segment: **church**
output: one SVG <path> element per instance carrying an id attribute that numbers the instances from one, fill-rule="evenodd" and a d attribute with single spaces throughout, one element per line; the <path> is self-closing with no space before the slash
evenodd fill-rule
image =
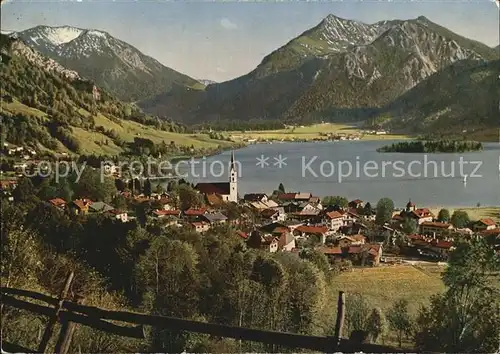
<path id="1" fill-rule="evenodd" d="M 194 188 L 203 194 L 208 195 L 214 194 L 220 197 L 223 201 L 230 202 L 238 202 L 237 181 L 237 170 L 233 151 L 231 155 L 229 177 L 229 182 L 220 182 L 198 183 Z"/>

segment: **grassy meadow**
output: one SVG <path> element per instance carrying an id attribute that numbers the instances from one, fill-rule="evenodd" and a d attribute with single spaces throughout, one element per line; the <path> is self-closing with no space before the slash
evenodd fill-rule
<path id="1" fill-rule="evenodd" d="M 293 128 L 288 128 L 276 130 L 238 132 L 231 132 L 229 133 L 232 139 L 238 141 L 255 139 L 256 140 L 314 140 L 316 139 L 327 140 L 326 134 L 361 135 L 361 140 L 383 140 L 408 139 L 409 137 L 405 135 L 394 135 L 390 134 L 384 135 L 362 135 L 362 130 L 354 124 L 352 125 L 337 123 L 322 123 L 308 126 L 301 126 Z"/>
<path id="2" fill-rule="evenodd" d="M 167 132 L 129 120 L 117 120 L 99 113 L 94 118 L 96 128 L 100 126 L 106 129 L 113 129 L 121 139 L 127 142 L 132 142 L 135 137 L 139 137 L 149 139 L 155 143 L 159 144 L 163 141 L 168 144 L 173 141 L 178 146 L 192 146 L 196 149 L 204 148 L 207 149 L 217 148 L 219 146 L 226 147 L 232 144 L 228 141 L 212 139 L 206 134 L 188 134 Z M 78 127 L 72 127 L 73 136 L 81 143 L 83 154 L 98 154 L 115 155 L 124 151 L 122 147 L 115 145 L 110 138 L 100 132 L 92 131 L 88 131 Z M 47 119 L 47 114 L 35 108 L 30 107 L 16 100 L 9 103 L 4 102 L 2 106 L 2 110 L 13 115 L 18 114 L 22 114 L 39 117 L 43 120 Z M 77 112 L 87 117 L 92 114 L 80 107 Z M 61 152 L 69 152 L 69 150 L 60 143 L 56 151 Z M 52 151 L 42 146 L 39 146 L 42 151 Z"/>
<path id="3" fill-rule="evenodd" d="M 474 207 L 464 208 L 460 207 L 456 208 L 447 208 L 450 212 L 451 215 L 455 210 L 459 210 L 467 212 L 471 220 L 478 220 L 484 218 L 490 218 L 494 220 L 498 223 L 500 223 L 500 206 L 486 206 L 484 207 Z M 447 207 L 434 207 L 430 209 L 432 213 L 437 216 L 439 212 L 439 210 Z"/>
<path id="4" fill-rule="evenodd" d="M 345 291 L 347 298 L 350 293 L 359 293 L 365 297 L 371 307 L 380 307 L 383 311 L 387 311 L 397 299 L 404 298 L 408 300 L 410 312 L 414 315 L 417 313 L 420 306 L 428 304 L 430 296 L 444 291 L 445 287 L 440 277 L 444 268 L 437 265 L 426 265 L 417 266 L 407 265 L 400 265 L 384 266 L 369 268 L 354 268 L 349 272 L 345 272 L 336 277 L 332 291 L 336 292 L 341 291 Z"/>

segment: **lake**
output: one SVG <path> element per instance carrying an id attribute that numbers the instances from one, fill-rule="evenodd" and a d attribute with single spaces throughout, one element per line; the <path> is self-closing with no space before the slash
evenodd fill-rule
<path id="1" fill-rule="evenodd" d="M 344 196 L 350 200 L 359 199 L 375 203 L 382 197 L 390 197 L 398 207 L 404 207 L 410 198 L 418 206 L 476 206 L 477 202 L 484 206 L 500 206 L 500 143 L 484 143 L 484 151 L 478 152 L 444 154 L 377 153 L 376 149 L 395 141 L 336 141 L 329 142 L 256 144 L 234 151 L 239 172 L 238 185 L 239 194 L 264 192 L 270 194 L 281 182 L 289 192 L 310 192 L 317 196 L 336 195 Z M 187 180 L 193 182 L 228 181 L 228 164 L 231 153 L 227 151 L 219 155 L 196 160 L 195 164 L 179 166 L 178 171 L 187 174 Z"/>

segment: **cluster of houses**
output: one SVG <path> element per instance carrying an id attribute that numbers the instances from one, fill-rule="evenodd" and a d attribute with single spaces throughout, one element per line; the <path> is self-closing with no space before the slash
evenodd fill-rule
<path id="1" fill-rule="evenodd" d="M 384 260 L 382 243 L 388 239 L 377 239 L 369 229 L 375 219 L 375 212 L 360 199 L 350 201 L 346 207 L 323 205 L 320 198 L 309 193 L 299 192 L 276 193 L 271 196 L 261 193 L 245 194 L 242 199 L 238 197 L 238 183 L 235 163 L 232 155 L 228 182 L 200 183 L 194 187 L 205 198 L 205 206 L 201 208 L 183 210 L 179 208 L 180 201 L 166 193 L 148 195 L 134 195 L 129 192 L 120 192 L 129 205 L 147 203 L 148 216 L 159 225 L 165 227 L 175 226 L 186 227 L 203 234 L 214 227 L 228 223 L 233 224 L 237 236 L 243 239 L 249 247 L 262 249 L 268 252 L 287 252 L 298 253 L 303 248 L 313 248 L 322 253 L 332 262 L 348 260 L 355 265 L 368 265 L 377 266 Z M 455 229 L 450 223 L 438 221 L 429 208 L 419 208 L 409 200 L 404 210 L 394 211 L 390 222 L 379 228 L 380 233 L 384 233 L 394 236 L 404 236 L 408 247 L 414 249 L 421 256 L 441 259 L 447 257 L 449 251 L 453 249 L 453 238 L 480 234 L 495 235 L 500 242 L 500 229 L 492 219 L 481 219 L 474 224 L 471 229 Z M 79 215 L 94 214 L 101 214 L 122 222 L 129 222 L 136 217 L 125 210 L 120 210 L 101 201 L 93 201 L 89 199 L 79 199 L 68 201 L 58 198 L 47 201 L 53 207 Z M 403 224 L 409 218 L 414 219 L 418 229 L 417 233 L 412 235 L 404 235 Z M 228 204 L 238 205 L 238 216 L 228 217 Z"/>

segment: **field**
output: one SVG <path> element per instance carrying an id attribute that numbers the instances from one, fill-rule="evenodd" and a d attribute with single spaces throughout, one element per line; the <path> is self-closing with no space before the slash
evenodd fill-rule
<path id="1" fill-rule="evenodd" d="M 500 206 L 498 207 L 485 207 L 455 208 L 457 209 L 452 208 L 448 208 L 451 214 L 456 210 L 461 210 L 467 212 L 471 220 L 478 220 L 482 218 L 490 218 L 500 223 Z M 441 208 L 439 207 L 429 209 L 437 216 Z"/>
<path id="2" fill-rule="evenodd" d="M 416 314 L 421 305 L 427 305 L 431 295 L 444 291 L 444 285 L 440 278 L 440 272 L 444 269 L 436 265 L 413 266 L 409 265 L 396 265 L 392 266 L 384 266 L 369 268 L 356 268 L 349 272 L 343 273 L 334 279 L 334 285 L 333 292 L 344 291 L 347 297 L 353 293 L 359 293 L 363 295 L 369 303 L 371 307 L 379 307 L 383 310 L 387 310 L 397 299 L 404 298 L 409 301 L 409 307 L 412 314 Z"/>
<path id="3" fill-rule="evenodd" d="M 404 139 L 408 139 L 409 137 L 405 135 L 367 135 L 369 134 L 362 135 L 362 130 L 354 124 L 352 125 L 333 123 L 324 123 L 305 126 L 275 130 L 258 131 L 236 132 L 230 132 L 231 137 L 235 140 L 283 140 L 303 140 L 326 139 L 325 134 L 361 135 L 361 140 L 381 140 Z"/>

